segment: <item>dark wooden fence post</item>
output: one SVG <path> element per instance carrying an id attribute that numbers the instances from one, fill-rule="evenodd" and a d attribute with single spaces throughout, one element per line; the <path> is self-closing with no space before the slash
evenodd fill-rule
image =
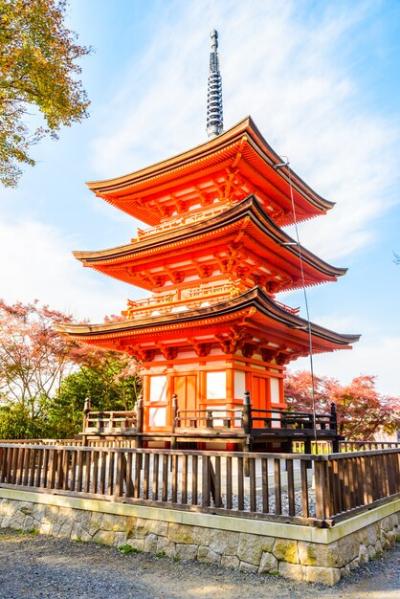
<path id="1" fill-rule="evenodd" d="M 178 417 L 178 398 L 176 393 L 175 392 L 172 396 L 172 432 L 174 433 L 177 425 Z"/>
<path id="2" fill-rule="evenodd" d="M 337 417 L 336 404 L 333 402 L 332 401 L 330 408 L 330 429 L 333 430 L 337 430 Z"/>
<path id="3" fill-rule="evenodd" d="M 252 416 L 251 407 L 250 394 L 247 390 L 244 395 L 243 412 L 242 420 L 243 424 L 243 427 L 245 434 L 250 435 L 252 430 Z"/>
<path id="4" fill-rule="evenodd" d="M 243 423 L 243 427 L 246 437 L 244 448 L 243 447 L 244 452 L 249 452 L 251 448 L 252 417 L 251 403 L 250 394 L 247 390 L 244 395 L 243 414 L 242 419 Z M 249 463 L 249 459 L 245 457 L 244 462 L 244 473 L 247 478 L 250 474 Z"/>
<path id="5" fill-rule="evenodd" d="M 216 458 L 217 462 L 217 471 L 215 471 L 210 457 L 208 462 L 209 478 L 209 487 L 212 498 L 215 506 L 220 508 L 223 504 L 221 494 L 221 479 L 220 462 L 220 458 Z"/>
<path id="6" fill-rule="evenodd" d="M 88 427 L 88 419 L 91 409 L 91 401 L 89 397 L 86 397 L 84 402 L 83 417 L 83 428 L 82 433 L 83 431 L 82 444 L 86 446 L 87 440 L 87 438 L 85 434 Z"/>
<path id="7" fill-rule="evenodd" d="M 330 408 L 330 429 L 336 431 L 337 433 L 337 415 L 336 404 L 332 401 Z M 339 440 L 337 437 L 332 440 L 332 450 L 335 454 L 340 452 Z"/>
<path id="8" fill-rule="evenodd" d="M 172 434 L 170 443 L 171 449 L 176 449 L 177 444 L 176 443 L 176 438 L 174 435 L 177 421 L 178 413 L 178 398 L 176 393 L 175 392 L 172 396 L 172 419 L 171 432 Z M 172 459 L 171 461 L 171 469 L 172 467 Z"/>
<path id="9" fill-rule="evenodd" d="M 322 459 L 315 459 L 314 464 L 315 488 L 316 514 L 316 518 L 324 522 L 325 518 L 332 516 L 330 515 L 327 500 L 329 492 L 328 488 L 327 467 L 327 462 Z"/>
<path id="10" fill-rule="evenodd" d="M 139 397 L 136 404 L 136 435 L 135 444 L 136 448 L 140 448 L 142 445 L 142 440 L 141 436 L 140 436 L 143 431 L 143 401 L 142 397 Z"/>
<path id="11" fill-rule="evenodd" d="M 142 433 L 143 431 L 143 400 L 141 397 L 137 400 L 136 409 L 136 429 L 138 433 Z"/>

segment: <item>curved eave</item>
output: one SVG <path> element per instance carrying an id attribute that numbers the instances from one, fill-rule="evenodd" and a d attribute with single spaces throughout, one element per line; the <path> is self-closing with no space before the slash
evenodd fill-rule
<path id="1" fill-rule="evenodd" d="M 202 321 L 210 322 L 218 319 L 234 318 L 236 314 L 251 309 L 255 309 L 253 316 L 257 313 L 271 319 L 277 323 L 303 334 L 307 337 L 308 333 L 308 324 L 306 320 L 288 312 L 279 306 L 264 293 L 258 286 L 233 299 L 196 310 L 145 319 L 138 322 L 129 320 L 112 323 L 88 325 L 77 325 L 65 324 L 58 327 L 59 331 L 77 338 L 106 338 L 110 336 L 124 336 L 135 333 L 140 334 L 151 332 L 155 329 L 181 328 L 186 324 L 200 325 Z M 359 340 L 360 335 L 340 334 L 315 324 L 311 322 L 311 332 L 313 336 L 329 344 L 336 345 L 337 349 L 347 347 Z"/>
<path id="2" fill-rule="evenodd" d="M 134 243 L 98 251 L 77 251 L 72 254 L 85 265 L 101 270 L 101 266 L 106 266 L 113 262 L 121 262 L 130 257 L 133 259 L 148 252 L 164 251 L 172 244 L 176 245 L 185 241 L 189 241 L 198 235 L 207 235 L 212 233 L 221 234 L 221 227 L 226 227 L 248 217 L 267 236 L 282 248 L 282 253 L 287 252 L 299 258 L 300 251 L 303 260 L 312 268 L 318 270 L 324 277 L 333 278 L 342 276 L 347 272 L 347 268 L 341 268 L 330 265 L 302 246 L 297 246 L 296 241 L 274 223 L 262 207 L 255 196 L 251 195 L 236 204 L 231 208 L 210 219 L 155 235 Z"/>
<path id="3" fill-rule="evenodd" d="M 87 182 L 88 188 L 99 196 L 116 205 L 116 198 L 119 193 L 143 188 L 143 185 L 151 183 L 152 185 L 178 171 L 182 171 L 199 161 L 204 160 L 236 142 L 246 141 L 263 160 L 267 166 L 272 167 L 282 162 L 282 158 L 276 153 L 261 134 L 251 118 L 247 117 L 225 132 L 210 141 L 201 144 L 189 150 L 139 170 L 123 176 L 107 179 Z M 292 184 L 308 203 L 322 213 L 332 208 L 335 205 L 318 194 L 296 173 L 291 168 L 291 176 Z M 274 171 L 285 183 L 289 183 L 289 174 L 287 166 Z M 149 222 L 153 219 L 148 217 L 144 222 Z M 142 210 L 144 217 L 146 210 Z M 116 197 L 110 197 L 113 193 Z M 117 207 L 123 209 L 122 205 Z"/>

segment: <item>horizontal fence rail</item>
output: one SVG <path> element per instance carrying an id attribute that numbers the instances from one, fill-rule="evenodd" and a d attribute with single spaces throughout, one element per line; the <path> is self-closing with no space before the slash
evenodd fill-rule
<path id="1" fill-rule="evenodd" d="M 387 449 L 400 449 L 400 442 L 390 441 L 344 441 L 339 441 L 340 452 L 372 451 Z"/>
<path id="2" fill-rule="evenodd" d="M 65 438 L 59 439 L 52 439 L 46 438 L 48 439 L 0 439 L 0 446 L 4 444 L 27 445 L 32 445 L 71 446 L 82 446 L 83 442 L 82 439 L 77 438 L 69 439 Z"/>
<path id="3" fill-rule="evenodd" d="M 339 452 L 343 453 L 367 451 L 375 451 L 387 449 L 400 449 L 400 442 L 392 441 L 348 441 L 350 440 L 342 441 L 338 440 L 338 444 Z M 333 442 L 328 440 L 313 440 L 310 444 L 311 453 L 314 455 L 321 455 L 334 453 L 333 448 Z M 306 453 L 304 441 L 293 440 L 292 443 L 292 450 L 296 453 Z"/>
<path id="4" fill-rule="evenodd" d="M 167 450 L 71 446 L 60 446 L 5 443 L 0 445 L 0 485 L 41 490 L 78 496 L 82 495 L 111 500 L 259 518 L 274 519 L 319 526 L 331 526 L 338 520 L 400 495 L 400 449 L 319 455 Z"/>

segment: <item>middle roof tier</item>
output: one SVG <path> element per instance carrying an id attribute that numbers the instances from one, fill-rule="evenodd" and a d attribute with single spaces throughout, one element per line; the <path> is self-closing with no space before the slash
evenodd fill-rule
<path id="1" fill-rule="evenodd" d="M 157 293 L 207 283 L 222 281 L 239 281 L 249 288 L 258 285 L 271 294 L 298 288 L 303 285 L 300 264 L 302 258 L 305 285 L 308 286 L 335 280 L 346 273 L 347 269 L 334 267 L 300 245 L 272 221 L 253 194 L 236 204 L 226 204 L 221 207 L 169 221 L 163 225 L 144 231 L 139 230 L 137 238 L 131 240 L 129 244 L 99 251 L 78 251 L 73 253 L 83 264 L 120 280 Z"/>

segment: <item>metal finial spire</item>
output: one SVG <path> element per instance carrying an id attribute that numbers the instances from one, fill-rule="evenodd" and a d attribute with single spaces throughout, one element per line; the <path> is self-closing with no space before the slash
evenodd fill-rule
<path id="1" fill-rule="evenodd" d="M 216 30 L 212 30 L 210 34 L 211 40 L 211 46 L 209 70 L 208 83 L 207 106 L 207 133 L 210 138 L 217 136 L 223 131 L 223 118 L 222 95 L 222 81 L 219 69 L 218 46 L 218 33 Z"/>

